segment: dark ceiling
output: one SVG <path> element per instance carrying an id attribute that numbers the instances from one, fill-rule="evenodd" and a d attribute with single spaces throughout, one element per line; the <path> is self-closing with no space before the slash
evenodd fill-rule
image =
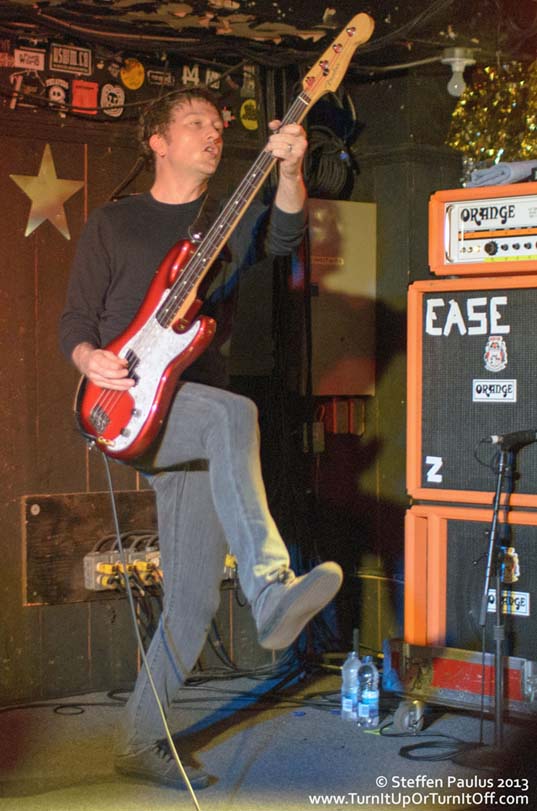
<path id="1" fill-rule="evenodd" d="M 355 69 L 433 58 L 447 47 L 471 47 L 476 49 L 478 62 L 489 62 L 497 58 L 532 58 L 537 22 L 537 4 L 532 0 L 366 0 L 340 0 L 333 4 L 311 0 L 194 0 L 185 3 L 169 0 L 0 0 L 0 34 L 33 38 L 56 36 L 66 40 L 99 43 L 107 49 L 171 53 L 230 61 L 247 58 L 259 63 L 280 65 L 308 59 L 312 52 L 321 52 L 333 36 L 357 13 L 365 11 L 375 19 L 375 32 L 370 42 L 359 50 L 352 63 Z"/>

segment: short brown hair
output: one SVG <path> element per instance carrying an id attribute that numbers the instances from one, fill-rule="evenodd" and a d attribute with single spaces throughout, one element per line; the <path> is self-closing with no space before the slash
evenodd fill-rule
<path id="1" fill-rule="evenodd" d="M 140 117 L 138 128 L 138 135 L 140 151 L 150 169 L 154 167 L 154 153 L 150 146 L 149 141 L 153 134 L 165 134 L 172 120 L 174 110 L 197 99 L 204 100 L 213 106 L 221 117 L 219 98 L 217 94 L 205 86 L 198 86 L 194 87 L 185 87 L 162 96 L 149 104 Z"/>

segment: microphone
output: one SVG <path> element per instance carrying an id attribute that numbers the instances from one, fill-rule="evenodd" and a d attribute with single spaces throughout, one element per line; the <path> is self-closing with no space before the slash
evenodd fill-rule
<path id="1" fill-rule="evenodd" d="M 537 441 L 537 429 L 531 429 L 533 430 L 520 431 L 504 434 L 506 435 L 492 435 L 485 440 L 485 442 L 500 445 L 505 450 L 509 450 L 515 448 L 520 448 Z"/>

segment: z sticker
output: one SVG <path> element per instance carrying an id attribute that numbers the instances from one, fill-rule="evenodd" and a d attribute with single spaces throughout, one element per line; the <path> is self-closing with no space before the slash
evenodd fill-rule
<path id="1" fill-rule="evenodd" d="M 427 456 L 425 459 L 425 463 L 428 467 L 426 478 L 427 482 L 432 483 L 440 483 L 444 480 L 440 471 L 443 465 L 443 461 L 442 457 L 432 456 Z"/>

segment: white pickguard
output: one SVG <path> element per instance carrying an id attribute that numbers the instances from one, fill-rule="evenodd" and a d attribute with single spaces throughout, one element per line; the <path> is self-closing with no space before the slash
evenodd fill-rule
<path id="1" fill-rule="evenodd" d="M 130 349 L 139 359 L 135 372 L 138 382 L 128 391 L 134 401 L 134 414 L 110 447 L 113 452 L 119 452 L 128 448 L 136 439 L 148 417 L 157 406 L 155 400 L 156 390 L 165 376 L 165 371 L 171 361 L 184 352 L 188 351 L 189 345 L 193 342 L 201 327 L 201 321 L 194 321 L 190 328 L 184 332 L 178 333 L 171 328 L 163 328 L 158 322 L 153 314 L 140 330 L 125 344 L 119 353 L 119 357 L 126 357 Z M 166 297 L 167 291 L 161 302 Z"/>

